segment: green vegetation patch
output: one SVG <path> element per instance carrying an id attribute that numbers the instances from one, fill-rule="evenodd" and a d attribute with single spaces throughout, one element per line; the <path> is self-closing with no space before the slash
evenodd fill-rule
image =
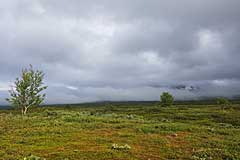
<path id="1" fill-rule="evenodd" d="M 103 160 L 113 159 L 118 160 L 141 160 L 149 159 L 153 160 L 170 159 L 195 159 L 232 160 L 240 160 L 240 105 L 235 104 L 230 108 L 222 110 L 222 106 L 214 105 L 196 105 L 192 104 L 182 105 L 174 105 L 167 107 L 162 107 L 157 104 L 135 103 L 110 103 L 101 105 L 87 105 L 60 107 L 44 107 L 32 109 L 26 116 L 22 116 L 17 110 L 0 110 L 0 160 L 32 159 L 61 160 L 84 160 L 88 159 Z"/>

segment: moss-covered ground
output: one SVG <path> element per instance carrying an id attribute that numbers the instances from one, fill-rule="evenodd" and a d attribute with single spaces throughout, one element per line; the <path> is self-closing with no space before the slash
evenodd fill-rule
<path id="1" fill-rule="evenodd" d="M 47 160 L 154 160 L 169 159 L 218 160 L 240 160 L 240 105 L 236 104 L 230 108 L 222 110 L 218 105 L 177 105 L 169 107 L 161 107 L 153 103 L 135 103 L 131 104 L 125 103 L 120 104 L 116 103 L 104 103 L 97 106 L 89 104 L 71 107 L 70 105 L 66 107 L 44 107 L 33 109 L 29 112 L 27 116 L 23 116 L 16 110 L 0 110 L 0 160 L 10 160 L 23 159 L 31 154 Z M 113 143 L 119 146 L 129 145 L 132 148 L 112 148 Z"/>

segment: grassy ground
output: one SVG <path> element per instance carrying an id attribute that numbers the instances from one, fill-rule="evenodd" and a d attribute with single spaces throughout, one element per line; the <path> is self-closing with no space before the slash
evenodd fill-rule
<path id="1" fill-rule="evenodd" d="M 229 160 L 240 160 L 240 105 L 235 105 L 230 109 L 221 110 L 220 107 L 213 105 L 178 105 L 166 108 L 160 107 L 154 104 L 125 104 L 103 104 L 99 106 L 83 105 L 80 107 L 46 107 L 32 110 L 27 116 L 23 117 L 14 110 L 0 110 L 0 160 L 11 160 L 22 159 L 32 154 L 50 160 L 106 160 L 110 159 L 119 160 L 152 160 L 171 159 L 216 160 L 220 159 Z M 122 148 L 112 148 L 113 143 L 124 147 Z M 129 145 L 131 148 L 124 148 L 125 144 Z"/>

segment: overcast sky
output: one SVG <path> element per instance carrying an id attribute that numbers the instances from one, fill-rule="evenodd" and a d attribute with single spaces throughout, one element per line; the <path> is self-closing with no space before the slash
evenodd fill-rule
<path id="1" fill-rule="evenodd" d="M 108 100 L 158 100 L 161 92 L 169 91 L 178 99 L 195 99 L 207 96 L 225 96 L 232 97 L 240 95 L 240 0 L 234 0 L 117 0 L 14 0 L 2 1 L 0 3 L 0 104 L 6 104 L 5 99 L 8 95 L 9 86 L 20 73 L 21 69 L 31 64 L 36 68 L 45 71 L 45 82 L 48 86 L 46 103 L 72 103 Z"/>

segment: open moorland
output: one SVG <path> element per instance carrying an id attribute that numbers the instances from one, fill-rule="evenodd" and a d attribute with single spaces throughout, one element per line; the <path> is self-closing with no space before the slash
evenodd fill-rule
<path id="1" fill-rule="evenodd" d="M 180 104 L 169 107 L 161 107 L 156 103 L 101 103 L 99 104 L 85 104 L 72 106 L 70 105 L 56 107 L 54 106 L 43 107 L 32 109 L 26 116 L 22 116 L 20 112 L 16 110 L 6 109 L 0 110 L 0 160 L 32 159 L 63 160 L 159 160 L 163 159 L 222 160 L 240 160 L 240 104 L 235 104 L 228 108 L 223 110 L 220 106 L 207 104 L 202 105 L 196 104 Z"/>

